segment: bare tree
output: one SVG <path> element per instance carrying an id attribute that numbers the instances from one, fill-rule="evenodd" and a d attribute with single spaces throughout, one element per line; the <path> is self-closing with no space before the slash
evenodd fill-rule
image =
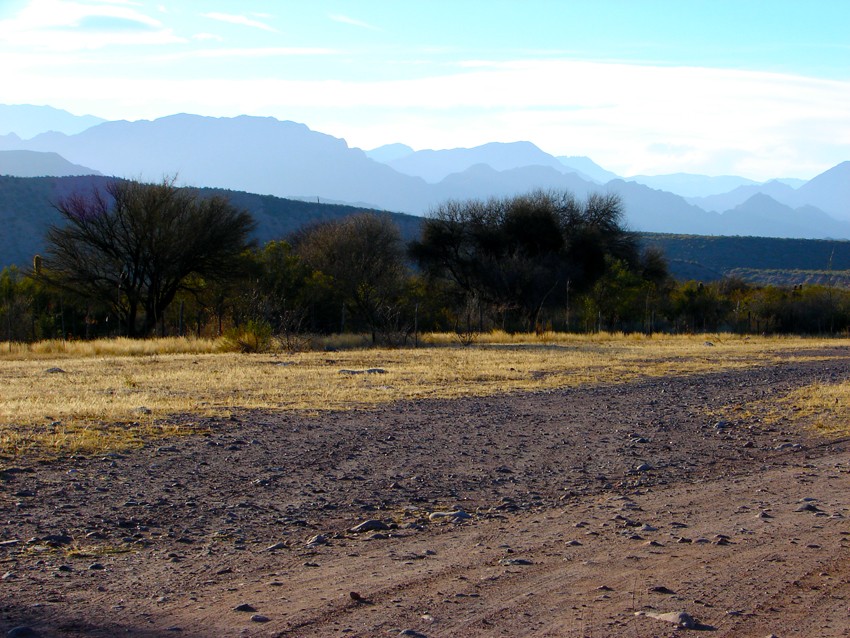
<path id="1" fill-rule="evenodd" d="M 150 335 L 190 274 L 209 280 L 224 279 L 231 275 L 237 258 L 248 246 L 248 237 L 255 224 L 250 215 L 231 206 L 225 198 L 217 197 L 202 199 L 193 191 L 176 187 L 172 179 L 156 184 L 117 180 L 108 184 L 104 191 L 95 190 L 88 194 L 76 193 L 55 204 L 65 223 L 49 227 L 47 234 L 47 251 L 42 276 L 54 285 L 108 305 L 119 316 L 128 336 Z"/>

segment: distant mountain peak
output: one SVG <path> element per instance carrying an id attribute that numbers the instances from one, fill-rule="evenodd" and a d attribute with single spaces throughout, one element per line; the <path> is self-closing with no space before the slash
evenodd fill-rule
<path id="1" fill-rule="evenodd" d="M 369 150 L 364 151 L 369 158 L 382 163 L 386 163 L 404 157 L 413 153 L 414 149 L 407 145 L 399 143 L 391 143 Z"/>
<path id="2" fill-rule="evenodd" d="M 470 148 L 458 148 L 438 150 L 430 149 L 417 151 L 385 163 L 402 174 L 419 177 L 430 183 L 438 183 L 451 174 L 463 172 L 475 164 L 486 164 L 498 172 L 526 166 L 546 166 L 558 169 L 563 168 L 560 162 L 554 157 L 546 153 L 530 141 L 518 141 L 514 142 L 492 142 Z"/>
<path id="3" fill-rule="evenodd" d="M 759 205 L 770 204 L 783 205 L 775 199 L 769 195 L 763 192 L 757 192 L 744 202 L 738 205 L 736 209 L 744 206 Z"/>
<path id="4" fill-rule="evenodd" d="M 558 156 L 557 158 L 563 165 L 596 182 L 603 184 L 620 177 L 620 176 L 603 168 L 587 156 Z"/>
<path id="5" fill-rule="evenodd" d="M 0 135 L 13 133 L 22 139 L 28 139 L 49 131 L 55 131 L 67 134 L 75 134 L 104 122 L 104 119 L 90 115 L 76 116 L 67 111 L 47 106 L 25 105 L 6 105 L 0 104 Z"/>
<path id="6" fill-rule="evenodd" d="M 743 177 L 728 175 L 712 176 L 682 172 L 669 174 L 655 175 L 636 175 L 627 178 L 628 180 L 643 184 L 652 188 L 672 192 L 683 197 L 705 197 L 725 193 L 741 186 L 757 185 L 758 182 Z"/>
<path id="7" fill-rule="evenodd" d="M 734 215 L 744 213 L 756 214 L 762 217 L 769 217 L 777 215 L 792 215 L 794 208 L 778 201 L 766 193 L 761 192 L 757 192 L 750 197 L 730 210 L 724 212 L 723 215 Z"/>

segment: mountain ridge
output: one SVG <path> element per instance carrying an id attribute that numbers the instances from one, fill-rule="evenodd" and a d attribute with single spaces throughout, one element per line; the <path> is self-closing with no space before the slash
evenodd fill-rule
<path id="1" fill-rule="evenodd" d="M 414 152 L 385 163 L 402 174 L 420 177 L 430 184 L 437 184 L 450 175 L 463 172 L 474 165 L 485 164 L 498 171 L 502 171 L 529 166 L 545 166 L 557 169 L 563 168 L 563 164 L 527 140 L 508 143 L 494 142 L 470 148 L 459 148 L 440 150 L 428 149 Z"/>
<path id="2" fill-rule="evenodd" d="M 727 192 L 737 187 L 760 184 L 758 182 L 742 177 L 729 175 L 715 176 L 687 173 L 674 173 L 658 175 L 640 175 L 630 176 L 624 179 L 637 182 L 656 189 L 666 190 L 687 198 L 692 197 L 704 197 Z"/>
<path id="3" fill-rule="evenodd" d="M 845 194 L 850 162 L 840 164 L 796 189 L 779 182 L 740 185 L 730 197 L 713 212 L 705 200 L 684 197 L 620 177 L 601 184 L 593 179 L 613 175 L 587 158 L 549 155 L 530 142 L 492 143 L 469 149 L 450 149 L 446 151 L 415 151 L 402 144 L 365 151 L 348 145 L 345 140 L 316 131 L 301 123 L 245 115 L 232 118 L 216 118 L 183 113 L 152 120 L 104 122 L 73 135 L 48 131 L 26 141 L 13 134 L 0 136 L 0 149 L 58 153 L 68 161 L 105 174 L 151 181 L 176 176 L 179 183 L 199 187 L 222 188 L 280 197 L 355 202 L 364 207 L 424 215 L 448 199 L 484 199 L 537 189 L 568 189 L 581 198 L 590 192 L 612 192 L 622 196 L 628 224 L 639 231 L 733 235 L 739 227 L 750 233 L 775 236 L 777 232 L 802 232 L 795 218 L 762 198 L 734 214 L 729 214 L 759 191 L 811 218 L 802 227 L 813 236 L 830 237 L 845 228 L 832 222 L 850 220 Z M 758 202 L 781 215 L 781 220 L 772 220 L 752 208 Z M 396 157 L 385 164 L 369 156 L 382 150 Z M 406 162 L 408 175 L 389 165 Z M 684 181 L 713 178 L 690 175 Z M 423 175 L 440 181 L 430 184 Z"/>
<path id="4" fill-rule="evenodd" d="M 91 115 L 77 116 L 66 111 L 49 106 L 23 105 L 8 105 L 0 104 L 0 136 L 13 133 L 22 138 L 26 139 L 48 131 L 59 131 L 68 134 L 76 133 L 106 121 L 102 118 Z"/>
<path id="5" fill-rule="evenodd" d="M 0 175 L 23 177 L 56 177 L 86 175 L 102 175 L 98 171 L 69 162 L 56 152 L 45 152 L 20 150 L 18 151 L 0 151 Z"/>

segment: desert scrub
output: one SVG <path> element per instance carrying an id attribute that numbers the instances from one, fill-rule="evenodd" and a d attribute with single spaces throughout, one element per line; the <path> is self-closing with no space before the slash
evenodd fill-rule
<path id="1" fill-rule="evenodd" d="M 100 452 L 138 445 L 147 440 L 192 432 L 182 424 L 197 416 L 229 416 L 231 412 L 252 409 L 309 412 L 350 409 L 405 399 L 476 396 L 604 383 L 624 383 L 640 377 L 685 375 L 763 365 L 782 360 L 845 356 L 843 340 L 744 338 L 717 336 L 640 337 L 619 335 L 482 335 L 482 342 L 466 347 L 451 345 L 451 336 L 429 336 L 435 345 L 418 348 L 348 350 L 283 354 L 246 354 L 216 351 L 215 344 L 203 353 L 168 353 L 157 349 L 157 341 L 143 342 L 148 356 L 136 351 L 105 355 L 102 348 L 48 354 L 38 349 L 0 358 L 0 453 L 10 455 L 31 454 L 38 450 L 53 455 L 74 452 Z M 366 374 L 368 369 L 381 369 L 383 374 Z M 195 345 L 209 347 L 207 342 L 184 342 Z M 363 374 L 340 374 L 345 369 Z"/>

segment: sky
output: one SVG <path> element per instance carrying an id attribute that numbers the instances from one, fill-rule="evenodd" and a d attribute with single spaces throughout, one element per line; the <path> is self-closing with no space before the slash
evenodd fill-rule
<path id="1" fill-rule="evenodd" d="M 142 0 L 0 0 L 0 103 L 46 105 L 109 119 L 152 119 L 180 112 L 223 117 L 245 114 L 297 121 L 366 150 L 397 141 L 417 149 L 469 147 L 491 142 L 531 141 L 550 154 L 587 156 L 620 175 L 675 173 L 733 174 L 761 180 L 777 177 L 809 178 L 850 158 L 850 3 L 845 0 L 425 0 L 239 0 L 146 1 Z"/>

